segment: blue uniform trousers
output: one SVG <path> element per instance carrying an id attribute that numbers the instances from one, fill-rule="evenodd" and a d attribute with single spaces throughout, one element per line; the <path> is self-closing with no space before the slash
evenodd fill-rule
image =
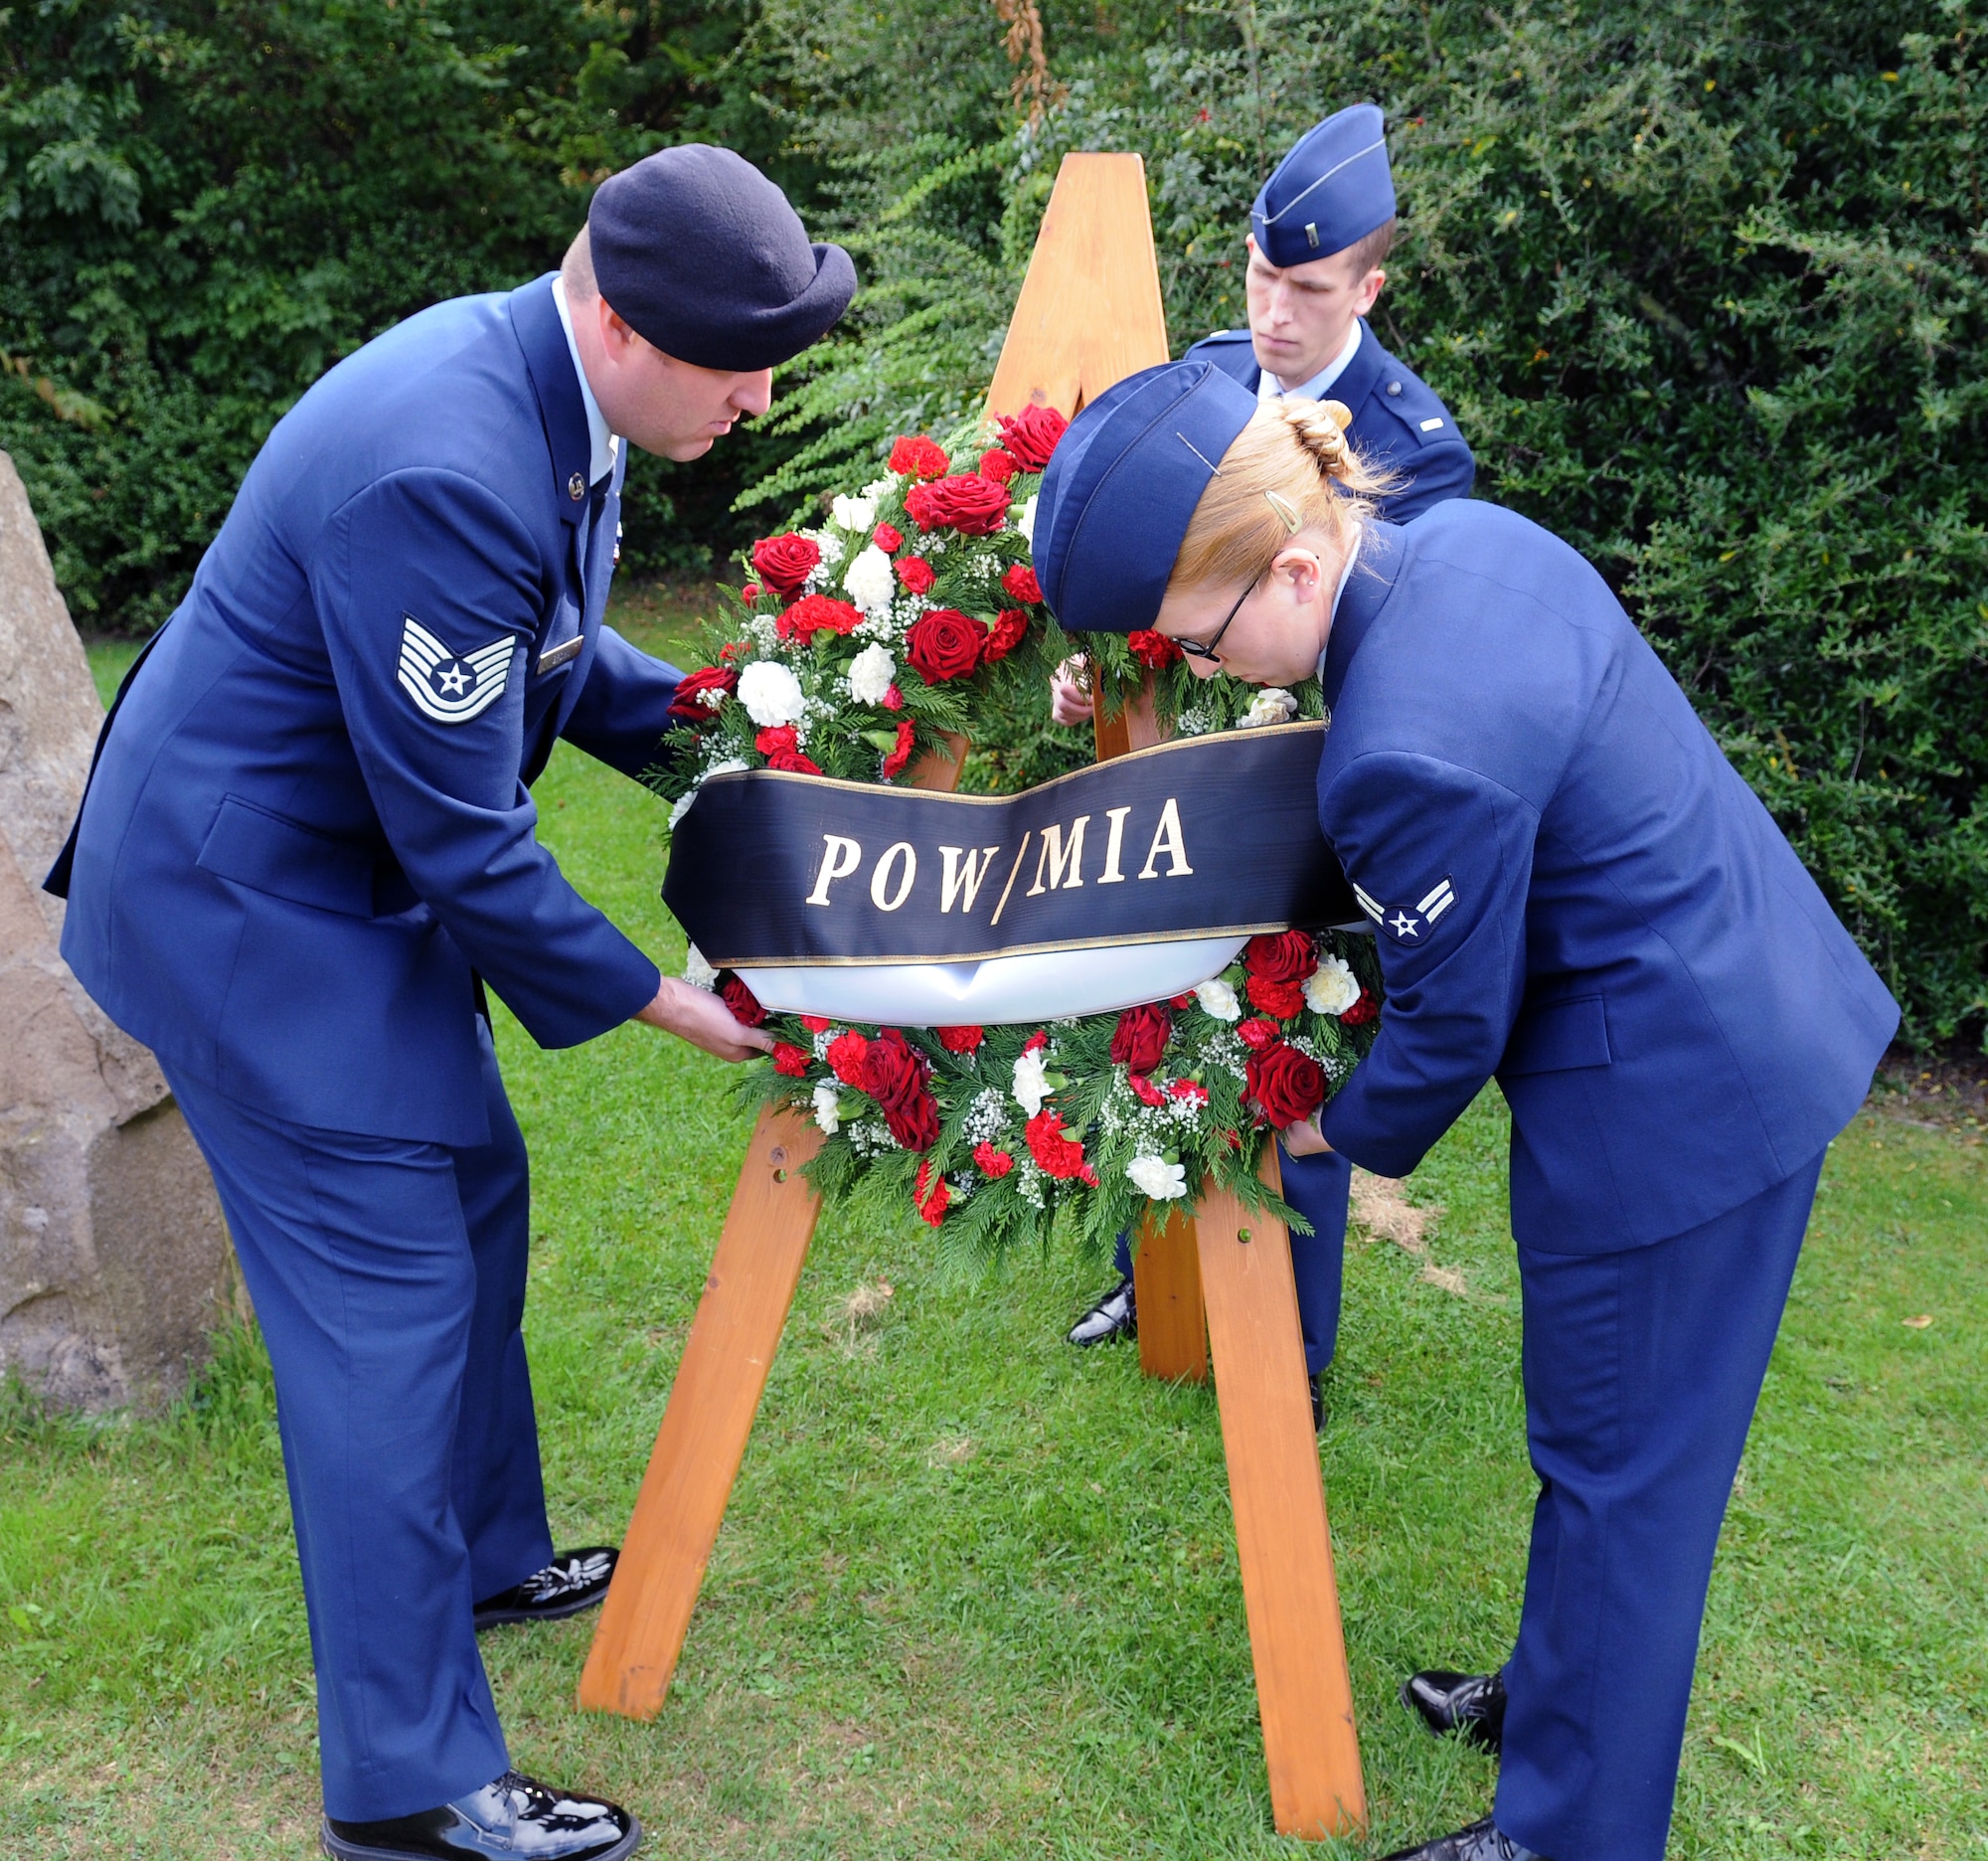
<path id="1" fill-rule="evenodd" d="M 1524 1319 L 1523 1363 L 1531 1456 L 1540 1480 L 1519 1637 L 1505 1676 L 1509 1697 L 1495 1815 L 1499 1830 L 1553 1861 L 1663 1861 L 1693 1671 L 1715 1547 L 1796 1263 L 1822 1163 L 1821 1158 L 1731 1212 L 1671 1239 L 1623 1252 L 1580 1256 L 1519 1248 Z"/>
<path id="2" fill-rule="evenodd" d="M 528 1244 L 528 1164 L 522 1137 L 505 1097 L 487 1030 L 478 1027 L 491 1141 L 471 1148 L 348 1134 L 284 1122 L 166 1069 L 177 1099 L 211 1166 L 274 1370 L 280 1430 L 315 1662 L 325 1810 L 338 1819 L 373 1820 L 429 1808 L 488 1782 L 508 1768 L 507 1751 L 472 1629 L 472 1602 L 507 1588 L 552 1560 L 522 1330 Z"/>
<path id="3" fill-rule="evenodd" d="M 1284 1199 L 1311 1223 L 1311 1235 L 1290 1234 L 1290 1247 L 1308 1375 L 1315 1376 L 1328 1366 L 1334 1357 L 1341 1309 L 1344 1249 L 1351 1178 L 1351 1163 L 1334 1151 L 1294 1158 L 1278 1143 Z M 1121 1275 L 1133 1272 L 1129 1234 L 1119 1235 L 1115 1262 Z"/>

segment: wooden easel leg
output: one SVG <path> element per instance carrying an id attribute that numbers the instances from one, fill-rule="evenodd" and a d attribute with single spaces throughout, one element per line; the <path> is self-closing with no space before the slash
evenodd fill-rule
<path id="1" fill-rule="evenodd" d="M 1175 1210 L 1163 1225 L 1146 1216 L 1135 1241 L 1134 1271 L 1140 1362 L 1144 1374 L 1164 1380 L 1206 1382 L 1208 1374 L 1207 1322 L 1202 1293 L 1194 1218 L 1183 1210 Z"/>
<path id="2" fill-rule="evenodd" d="M 1311 1838 L 1363 1832 L 1368 1819 L 1318 1452 L 1310 1413 L 1287 1231 L 1280 1221 L 1247 1212 L 1234 1196 L 1209 1185 L 1195 1224 L 1275 1825 L 1280 1834 Z M 1276 1149 L 1268 1146 L 1264 1175 L 1275 1187 Z"/>
<path id="3" fill-rule="evenodd" d="M 789 1111 L 763 1111 L 752 1135 L 579 1687 L 580 1706 L 644 1719 L 655 1717 L 664 1701 L 815 1227 L 820 1204 L 799 1172 L 823 1141 L 816 1127 Z"/>

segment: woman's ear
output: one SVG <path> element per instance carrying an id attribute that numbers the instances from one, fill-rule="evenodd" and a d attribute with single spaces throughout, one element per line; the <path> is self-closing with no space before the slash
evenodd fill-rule
<path id="1" fill-rule="evenodd" d="M 1294 544 L 1287 547 L 1274 558 L 1271 567 L 1272 577 L 1289 580 L 1294 598 L 1302 603 L 1314 599 L 1323 586 L 1323 564 L 1317 552 L 1301 545 Z"/>

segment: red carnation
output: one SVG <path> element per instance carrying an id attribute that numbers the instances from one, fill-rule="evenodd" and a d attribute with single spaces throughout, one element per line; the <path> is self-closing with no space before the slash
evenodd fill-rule
<path id="1" fill-rule="evenodd" d="M 1043 598 L 1039 581 L 1033 569 L 1025 564 L 1015 563 L 1002 576 L 999 586 L 1014 598 L 1025 603 L 1040 603 Z"/>
<path id="2" fill-rule="evenodd" d="M 719 992 L 735 1019 L 746 1027 L 757 1027 L 766 1020 L 766 1012 L 743 978 L 728 970 L 722 978 Z"/>
<path id="3" fill-rule="evenodd" d="M 900 560 L 895 565 L 896 574 L 903 587 L 912 594 L 923 594 L 932 588 L 937 577 L 929 563 L 921 557 L 911 556 Z"/>
<path id="4" fill-rule="evenodd" d="M 834 1039 L 826 1049 L 825 1058 L 833 1074 L 845 1084 L 861 1089 L 863 1085 L 866 1059 L 870 1043 L 866 1037 L 852 1030 Z"/>
<path id="5" fill-rule="evenodd" d="M 767 766 L 775 770 L 817 775 L 822 773 L 820 766 L 804 754 L 792 749 L 782 749 L 768 756 Z"/>
<path id="6" fill-rule="evenodd" d="M 1176 1010 L 1183 1010 L 1194 1004 L 1197 998 L 1193 991 L 1187 991 L 1170 998 L 1170 1006 Z"/>
<path id="7" fill-rule="evenodd" d="M 914 726 L 908 720 L 900 723 L 895 747 L 884 759 L 881 770 L 882 778 L 890 781 L 903 771 L 910 761 L 914 746 Z"/>
<path id="8" fill-rule="evenodd" d="M 797 749 L 797 732 L 793 725 L 761 728 L 756 734 L 754 740 L 754 749 L 763 756 L 771 757 L 783 751 L 791 752 Z"/>
<path id="9" fill-rule="evenodd" d="M 1136 659 L 1153 670 L 1163 669 L 1184 657 L 1181 650 L 1173 640 L 1153 629 L 1138 629 L 1128 635 L 1127 644 Z"/>
<path id="10" fill-rule="evenodd" d="M 906 657 L 930 685 L 971 674 L 981 663 L 989 636 L 984 624 L 955 609 L 935 609 L 922 614 L 906 633 Z"/>
<path id="11" fill-rule="evenodd" d="M 918 1214 L 925 1222 L 934 1227 L 941 1225 L 950 1198 L 949 1187 L 942 1175 L 938 1176 L 934 1185 L 931 1161 L 927 1158 L 920 1161 L 916 1175 L 913 1202 Z"/>
<path id="12" fill-rule="evenodd" d="M 1261 1051 L 1281 1039 L 1281 1032 L 1274 1022 L 1258 1018 L 1251 1018 L 1242 1022 L 1237 1029 L 1238 1037 L 1252 1050 Z"/>
<path id="13" fill-rule="evenodd" d="M 927 1061 L 908 1044 L 900 1030 L 885 1029 L 871 1042 L 864 1059 L 862 1087 L 881 1106 L 892 1135 L 902 1147 L 913 1151 L 926 1151 L 936 1142 L 939 1132 L 937 1104 L 926 1083 Z"/>
<path id="14" fill-rule="evenodd" d="M 667 714 L 670 718 L 696 725 L 709 723 L 715 715 L 715 709 L 703 702 L 702 693 L 717 692 L 728 696 L 736 691 L 739 680 L 738 670 L 728 666 L 708 666 L 691 671 L 680 680 L 671 699 Z"/>
<path id="15" fill-rule="evenodd" d="M 743 586 L 740 591 L 740 597 L 742 602 L 749 606 L 758 600 L 761 591 L 757 584 L 747 583 Z"/>
<path id="16" fill-rule="evenodd" d="M 1065 1133 L 1061 1113 L 1046 1107 L 1029 1119 L 1025 1127 L 1025 1134 L 1031 1153 L 1044 1172 L 1054 1178 L 1067 1180 L 1077 1177 L 1087 1168 L 1080 1142 Z"/>
<path id="17" fill-rule="evenodd" d="M 773 1054 L 775 1072 L 786 1077 L 805 1078 L 811 1057 L 805 1050 L 787 1043 L 776 1043 Z"/>
<path id="18" fill-rule="evenodd" d="M 1167 1101 L 1166 1095 L 1153 1085 L 1150 1080 L 1137 1073 L 1128 1075 L 1128 1088 L 1141 1102 L 1154 1107 L 1164 1106 Z"/>
<path id="19" fill-rule="evenodd" d="M 888 459 L 888 468 L 895 473 L 907 474 L 921 479 L 941 478 L 949 469 L 950 462 L 944 451 L 926 436 L 901 436 L 895 441 Z"/>
<path id="20" fill-rule="evenodd" d="M 1109 1050 L 1112 1063 L 1125 1065 L 1133 1075 L 1150 1073 L 1160 1062 L 1171 1028 L 1171 1016 L 1165 1007 L 1148 1004 L 1129 1008 L 1119 1016 Z"/>
<path id="21" fill-rule="evenodd" d="M 985 663 L 994 663 L 1006 657 L 1026 636 L 1028 625 L 1026 612 L 1020 608 L 1003 608 L 998 614 L 984 653 Z"/>
<path id="22" fill-rule="evenodd" d="M 1038 472 L 1045 467 L 1070 423 L 1055 408 L 1031 404 L 1015 417 L 999 417 L 997 423 L 1003 445 L 1025 471 Z"/>
<path id="23" fill-rule="evenodd" d="M 757 541 L 752 545 L 751 562 L 764 583 L 781 594 L 791 594 L 798 591 L 821 560 L 819 547 L 812 541 L 793 532 Z"/>
<path id="24" fill-rule="evenodd" d="M 1246 992 L 1250 1004 L 1265 1014 L 1284 1021 L 1298 1014 L 1303 1006 L 1303 992 L 1301 983 L 1278 980 L 1258 975 L 1249 975 L 1246 984 Z"/>
<path id="25" fill-rule="evenodd" d="M 813 1033 L 825 1032 L 832 1024 L 831 1018 L 804 1014 L 799 1017 L 802 1026 Z"/>
<path id="26" fill-rule="evenodd" d="M 906 510 L 923 532 L 945 527 L 965 536 L 990 536 L 1002 528 L 1011 502 L 1006 484 L 977 473 L 946 477 L 932 483 L 916 485 L 906 495 Z"/>
<path id="27" fill-rule="evenodd" d="M 1251 1056 L 1246 1066 L 1246 1096 L 1260 1107 L 1268 1123 L 1280 1128 L 1306 1120 L 1325 1101 L 1326 1078 L 1318 1063 L 1293 1046 L 1280 1041 Z"/>
<path id="28" fill-rule="evenodd" d="M 973 1153 L 974 1163 L 988 1179 L 997 1180 L 1010 1173 L 1014 1166 L 1014 1158 L 1010 1153 L 997 1149 L 989 1142 L 983 1142 L 977 1145 Z"/>
<path id="29" fill-rule="evenodd" d="M 1182 1078 L 1171 1082 L 1167 1090 L 1171 1098 L 1198 1105 L 1210 1102 L 1210 1096 L 1206 1088 L 1195 1081 Z"/>
<path id="30" fill-rule="evenodd" d="M 1314 941 L 1310 933 L 1292 929 L 1279 933 L 1254 935 L 1250 938 L 1242 954 L 1243 965 L 1250 976 L 1278 981 L 1301 982 L 1316 971 L 1318 962 Z"/>
<path id="31" fill-rule="evenodd" d="M 1005 485 L 1014 477 L 1019 469 L 1017 461 L 1005 451 L 997 447 L 985 451 L 978 462 L 977 470 L 980 475 Z"/>
<path id="32" fill-rule="evenodd" d="M 882 708 L 895 713 L 904 708 L 903 694 L 894 682 L 888 689 L 882 703 Z"/>
<path id="33" fill-rule="evenodd" d="M 941 1027 L 936 1030 L 940 1043 L 947 1051 L 956 1054 L 966 1054 L 977 1050 L 984 1040 L 984 1028 L 976 1025 Z"/>
<path id="34" fill-rule="evenodd" d="M 873 542 L 887 554 L 894 554 L 902 546 L 903 538 L 902 533 L 888 523 L 879 523 L 873 533 Z"/>
<path id="35" fill-rule="evenodd" d="M 861 621 L 862 615 L 855 606 L 845 601 L 818 593 L 810 593 L 803 596 L 785 609 L 776 619 L 776 631 L 781 639 L 811 641 L 816 633 L 824 630 L 845 636 Z"/>
<path id="36" fill-rule="evenodd" d="M 1379 1016 L 1379 1005 L 1370 991 L 1363 988 L 1360 998 L 1339 1017 L 1343 1024 L 1358 1026 L 1374 1021 Z"/>
<path id="37" fill-rule="evenodd" d="M 1049 1044 L 1049 1037 L 1046 1031 L 1039 1030 L 1028 1038 L 1023 1049 L 1025 1053 L 1037 1051 L 1047 1048 Z"/>

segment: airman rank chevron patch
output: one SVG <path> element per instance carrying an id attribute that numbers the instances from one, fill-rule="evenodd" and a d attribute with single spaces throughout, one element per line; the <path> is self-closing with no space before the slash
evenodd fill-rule
<path id="1" fill-rule="evenodd" d="M 517 642 L 507 635 L 466 655 L 457 655 L 411 614 L 404 614 L 404 631 L 399 664 L 399 681 L 423 715 L 440 724 L 457 725 L 474 719 L 490 706 L 504 691 Z"/>
<path id="2" fill-rule="evenodd" d="M 1456 903 L 1451 877 L 1446 874 L 1412 906 L 1388 906 L 1379 901 L 1357 884 L 1352 887 L 1358 904 L 1377 926 L 1399 943 L 1413 945 L 1423 942 L 1435 925 Z"/>

